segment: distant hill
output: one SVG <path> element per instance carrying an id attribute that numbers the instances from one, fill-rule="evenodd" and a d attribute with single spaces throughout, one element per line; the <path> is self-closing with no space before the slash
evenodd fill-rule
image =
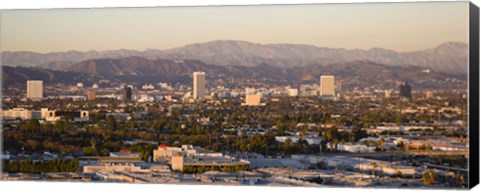
<path id="1" fill-rule="evenodd" d="M 18 67 L 2 66 L 2 83 L 3 87 L 7 87 L 11 85 L 21 85 L 26 84 L 26 80 L 41 80 L 45 83 L 57 83 L 74 84 L 81 81 L 84 82 L 90 81 L 94 81 L 95 77 L 87 74 L 81 73 L 72 72 L 56 71 L 47 70 L 47 69 L 36 68 Z"/>
<path id="2" fill-rule="evenodd" d="M 74 63 L 90 59 L 111 58 L 141 57 L 153 60 L 158 59 L 178 59 L 199 60 L 205 63 L 210 64 L 224 66 L 252 66 L 264 63 L 274 66 L 287 68 L 299 66 L 316 65 L 328 65 L 333 63 L 348 62 L 359 60 L 366 60 L 391 66 L 406 66 L 410 65 L 431 68 L 439 71 L 443 71 L 453 73 L 466 73 L 468 66 L 467 62 L 468 46 L 466 43 L 454 42 L 448 42 L 430 49 L 408 52 L 398 52 L 391 50 L 380 48 L 373 48 L 368 50 L 354 49 L 339 49 L 297 44 L 260 44 L 243 41 L 223 40 L 191 44 L 182 47 L 164 50 L 159 50 L 151 49 L 143 51 L 127 50 L 126 49 L 106 51 L 90 51 L 84 52 L 74 51 L 43 54 L 28 52 L 3 52 L 2 64 L 10 66 L 17 66 L 40 67 L 55 70 L 64 70 Z"/>
<path id="3" fill-rule="evenodd" d="M 232 79 L 239 82 L 247 80 L 245 79 L 258 81 L 262 80 L 275 85 L 289 85 L 296 86 L 307 83 L 318 83 L 320 75 L 332 74 L 342 81 L 342 87 L 348 88 L 359 87 L 369 87 L 373 85 L 380 87 L 396 87 L 396 83 L 400 81 L 408 81 L 417 88 L 433 88 L 437 89 L 466 88 L 466 74 L 452 74 L 426 68 L 417 66 L 391 66 L 368 61 L 337 62 L 325 65 L 312 64 L 288 68 L 275 66 L 265 63 L 252 66 L 231 65 L 221 66 L 204 63 L 198 60 L 166 59 L 158 59 L 152 60 L 141 57 L 136 56 L 118 59 L 91 59 L 72 64 L 63 71 L 54 71 L 46 69 L 36 68 L 2 66 L 2 78 L 4 87 L 15 85 L 24 85 L 27 80 L 35 79 L 42 80 L 46 83 L 60 83 L 73 84 L 80 82 L 92 84 L 101 79 L 106 79 L 137 84 L 164 82 L 175 82 L 187 84 L 191 83 L 191 74 L 195 71 L 205 71 L 208 79 L 220 79 L 225 80 Z"/>
<path id="4" fill-rule="evenodd" d="M 209 66 L 197 60 L 171 60 L 161 59 L 151 60 L 141 57 L 126 57 L 128 58 L 114 59 L 93 59 L 80 62 L 70 66 L 65 70 L 76 72 L 92 74 L 104 76 L 173 76 L 190 75 L 193 71 L 206 70 L 216 68 L 215 66 Z"/>
<path id="5" fill-rule="evenodd" d="M 425 67 L 413 66 L 390 66 L 369 61 L 359 61 L 336 63 L 325 65 L 312 64 L 304 66 L 298 66 L 290 68 L 286 68 L 274 66 L 264 63 L 253 66 L 227 66 L 209 65 L 197 60 L 171 60 L 161 59 L 151 60 L 140 57 L 130 57 L 119 59 L 95 59 L 83 61 L 75 64 L 66 69 L 77 73 L 82 73 L 119 78 L 126 80 L 133 79 L 137 80 L 141 79 L 145 80 L 149 78 L 153 80 L 168 79 L 176 81 L 185 81 L 190 80 L 191 73 L 195 71 L 206 71 L 207 77 L 220 78 L 219 76 L 232 77 L 236 79 L 250 79 L 254 80 L 265 79 L 269 79 L 274 83 L 280 83 L 284 82 L 291 85 L 303 83 L 318 83 L 319 75 L 332 74 L 346 81 L 346 88 L 350 84 L 365 87 L 372 85 L 391 85 L 399 81 L 408 81 L 423 87 L 440 88 L 452 87 L 463 84 L 466 85 L 466 75 L 445 73 L 440 71 L 430 70 L 427 73 Z M 455 78 L 454 82 L 450 81 Z"/>

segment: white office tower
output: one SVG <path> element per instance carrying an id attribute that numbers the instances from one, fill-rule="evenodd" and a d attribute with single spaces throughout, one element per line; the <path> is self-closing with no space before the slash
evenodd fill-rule
<path id="1" fill-rule="evenodd" d="M 322 75 L 320 78 L 320 96 L 325 97 L 335 97 L 335 87 L 334 76 L 332 75 Z"/>
<path id="2" fill-rule="evenodd" d="M 193 75 L 193 98 L 196 99 L 204 99 L 205 95 L 205 73 L 203 72 L 194 72 Z"/>
<path id="3" fill-rule="evenodd" d="M 27 83 L 27 98 L 32 99 L 42 99 L 43 97 L 43 81 L 39 80 L 28 80 Z"/>

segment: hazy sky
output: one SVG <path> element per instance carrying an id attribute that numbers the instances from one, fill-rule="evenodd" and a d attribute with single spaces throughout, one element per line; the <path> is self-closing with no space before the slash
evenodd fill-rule
<path id="1" fill-rule="evenodd" d="M 365 49 L 379 47 L 402 51 L 410 51 L 431 48 L 448 41 L 468 42 L 468 2 L 438 2 L 426 3 L 335 4 L 258 6 L 193 7 L 130 8 L 33 10 L 6 10 L 1 12 L 1 51 L 19 51 L 50 52 L 74 50 L 108 50 L 125 48 L 138 50 L 153 49 L 165 49 L 183 46 L 187 44 L 218 40 L 243 40 L 258 43 L 282 43 L 309 44 L 321 47 L 344 48 L 351 49 L 356 48 Z"/>

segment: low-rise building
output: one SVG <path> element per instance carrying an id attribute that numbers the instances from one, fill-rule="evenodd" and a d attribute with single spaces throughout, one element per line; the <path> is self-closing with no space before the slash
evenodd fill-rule
<path id="1" fill-rule="evenodd" d="M 343 144 L 340 143 L 336 145 L 336 149 L 338 151 L 343 151 L 355 153 L 366 153 L 375 152 L 375 148 L 377 147 L 366 146 L 368 145 L 357 144 L 353 144 L 349 143 Z M 329 148 L 332 149 L 335 147 L 335 145 L 329 145 Z"/>
<path id="2" fill-rule="evenodd" d="M 32 111 L 24 108 L 14 108 L 12 109 L 6 110 L 2 110 L 1 113 L 2 115 L 0 116 L 4 119 L 16 119 L 18 118 L 24 120 L 32 119 Z"/>
<path id="3" fill-rule="evenodd" d="M 293 142 L 291 143 L 296 143 L 300 140 L 305 140 L 310 145 L 319 145 L 322 140 L 322 137 L 318 136 L 301 136 L 296 135 L 292 136 L 275 136 L 275 139 L 277 142 L 284 143 L 288 140 L 290 140 Z"/>
<path id="4" fill-rule="evenodd" d="M 5 110 L 1 111 L 2 118 L 7 119 L 16 119 L 18 118 L 23 120 L 34 119 L 42 119 L 46 121 L 54 121 L 62 119 L 67 119 L 74 122 L 84 122 L 89 120 L 89 112 L 84 110 L 76 111 L 62 111 L 50 110 L 47 108 L 42 108 L 40 111 L 36 110 L 29 110 L 22 108 L 13 108 L 15 109 Z"/>
<path id="5" fill-rule="evenodd" d="M 82 172 L 85 173 L 110 172 L 118 172 L 139 173 L 166 173 L 170 172 L 170 167 L 165 163 L 148 163 L 144 162 L 139 159 L 128 158 L 112 157 L 105 157 L 93 161 L 83 162 L 82 167 L 83 165 Z"/>
<path id="6" fill-rule="evenodd" d="M 199 172 L 213 170 L 226 171 L 231 172 L 248 169 L 249 162 L 245 160 L 237 160 L 232 157 L 223 155 L 222 153 L 217 153 L 206 150 L 200 147 L 195 147 L 191 145 L 182 145 L 182 147 L 170 147 L 163 144 L 159 145 L 158 149 L 154 151 L 153 155 L 154 161 L 159 162 L 166 162 L 171 165 L 173 171 L 174 170 L 188 172 Z"/>
<path id="7" fill-rule="evenodd" d="M 74 122 L 85 122 L 89 120 L 89 112 L 84 110 L 76 111 L 64 111 L 50 110 L 46 108 L 42 108 L 40 112 L 41 112 L 42 119 L 44 119 L 47 121 L 55 121 L 63 119 L 67 119 Z"/>
<path id="8" fill-rule="evenodd" d="M 126 150 L 124 149 L 117 152 L 110 152 L 109 155 L 111 157 L 116 157 L 131 158 L 138 159 L 139 157 L 139 153 L 137 152 L 131 152 L 130 150 Z"/>
<path id="9" fill-rule="evenodd" d="M 266 104 L 262 103 L 261 102 L 262 95 L 258 93 L 256 94 L 254 94 L 246 95 L 245 99 L 245 103 L 242 103 L 242 105 L 247 106 L 262 106 Z"/>

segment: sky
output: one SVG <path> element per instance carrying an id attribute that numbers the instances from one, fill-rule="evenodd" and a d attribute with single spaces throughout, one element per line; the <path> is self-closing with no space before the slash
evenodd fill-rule
<path id="1" fill-rule="evenodd" d="M 57 9 L 29 10 L 1 10 L 0 15 L 0 50 L 5 51 L 30 51 L 42 53 L 76 50 L 81 51 L 95 50 L 99 51 L 121 49 L 143 50 L 148 49 L 166 49 L 180 47 L 188 44 L 219 40 L 241 40 L 264 44 L 279 43 L 308 44 L 320 47 L 355 49 L 368 49 L 378 47 L 404 52 L 432 48 L 448 41 L 468 42 L 468 2 L 419 2 L 417 3 L 385 3 L 339 4 L 291 5 L 247 6 L 178 7 L 135 8 Z"/>

